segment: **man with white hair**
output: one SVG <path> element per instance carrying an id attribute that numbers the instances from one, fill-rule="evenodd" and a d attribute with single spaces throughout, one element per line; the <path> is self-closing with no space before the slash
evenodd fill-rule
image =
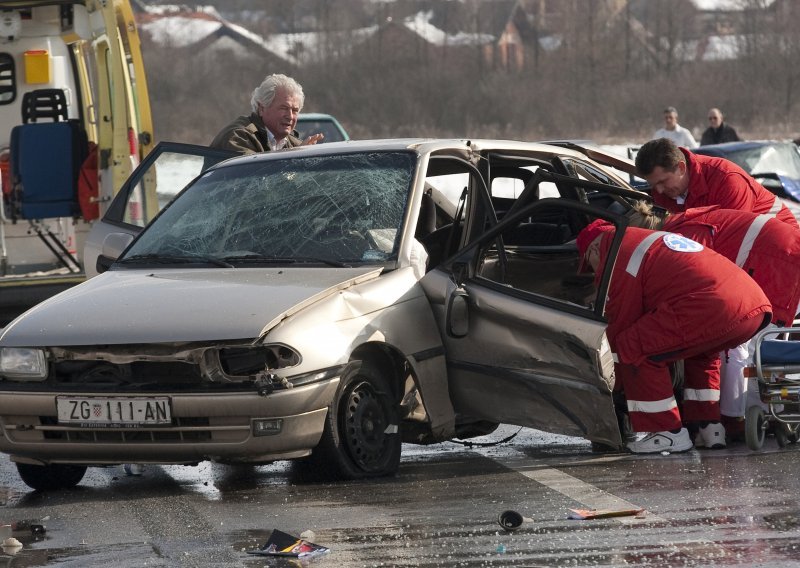
<path id="1" fill-rule="evenodd" d="M 292 78 L 282 74 L 270 74 L 253 92 L 251 98 L 251 114 L 240 116 L 221 130 L 210 144 L 212 148 L 230 150 L 243 154 L 249 154 L 318 143 L 324 136 L 320 133 L 312 135 L 303 140 L 297 137 L 296 126 L 298 115 L 304 105 L 304 93 L 300 84 Z"/>

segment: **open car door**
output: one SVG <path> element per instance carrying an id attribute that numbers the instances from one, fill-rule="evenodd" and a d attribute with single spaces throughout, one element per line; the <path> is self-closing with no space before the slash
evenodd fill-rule
<path id="1" fill-rule="evenodd" d="M 107 268 L 121 253 L 139 232 L 190 182 L 209 167 L 227 158 L 235 156 L 235 153 L 201 146 L 169 142 L 161 142 L 153 149 L 132 173 L 111 202 L 102 219 L 95 223 L 88 237 L 84 251 L 85 268 L 88 278 Z"/>
<path id="2" fill-rule="evenodd" d="M 605 331 L 607 323 L 602 312 L 615 255 L 627 223 L 623 217 L 607 210 L 567 198 L 537 199 L 515 208 L 498 224 L 443 264 L 427 273 L 421 281 L 440 328 L 446 352 L 450 393 L 458 422 L 510 423 L 565 435 L 579 436 L 609 446 L 622 447 L 622 439 L 613 398 L 614 366 Z M 582 218 L 587 222 L 601 216 L 617 224 L 618 230 L 603 277 L 596 288 L 593 274 L 578 274 L 575 219 Z"/>

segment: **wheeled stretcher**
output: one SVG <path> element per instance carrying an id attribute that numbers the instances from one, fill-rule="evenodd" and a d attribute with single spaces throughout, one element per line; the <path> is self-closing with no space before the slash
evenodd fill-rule
<path id="1" fill-rule="evenodd" d="M 753 339 L 755 347 L 752 366 L 747 369 L 747 376 L 756 378 L 761 405 L 750 405 L 746 411 L 746 443 L 750 449 L 757 450 L 762 447 L 767 431 L 771 429 L 780 447 L 797 442 L 800 428 L 800 339 L 800 327 L 783 327 L 762 330 Z"/>

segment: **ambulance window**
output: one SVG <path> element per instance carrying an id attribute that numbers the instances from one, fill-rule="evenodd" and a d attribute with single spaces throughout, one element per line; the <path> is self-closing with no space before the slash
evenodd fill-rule
<path id="1" fill-rule="evenodd" d="M 16 97 L 16 85 L 15 66 L 13 56 L 7 53 L 0 53 L 0 104 L 8 104 L 14 101 Z"/>

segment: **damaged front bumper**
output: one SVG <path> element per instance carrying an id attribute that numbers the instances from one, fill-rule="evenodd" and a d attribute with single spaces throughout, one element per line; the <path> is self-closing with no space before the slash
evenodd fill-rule
<path id="1" fill-rule="evenodd" d="M 59 416 L 57 400 L 64 392 L 31 392 L 26 388 L 14 389 L 6 385 L 0 397 L 0 450 L 11 455 L 12 460 L 38 464 L 61 463 L 97 465 L 111 465 L 128 462 L 174 464 L 188 464 L 208 460 L 224 462 L 263 463 L 306 456 L 317 445 L 322 433 L 329 403 L 334 397 L 339 381 L 339 376 L 324 375 L 313 382 L 269 392 L 258 388 L 232 388 L 209 391 L 143 393 L 140 389 L 132 392 L 82 389 L 67 394 L 106 402 L 109 398 L 146 399 L 152 395 L 168 400 L 171 423 L 164 425 L 145 425 L 127 426 L 65 423 Z"/>

